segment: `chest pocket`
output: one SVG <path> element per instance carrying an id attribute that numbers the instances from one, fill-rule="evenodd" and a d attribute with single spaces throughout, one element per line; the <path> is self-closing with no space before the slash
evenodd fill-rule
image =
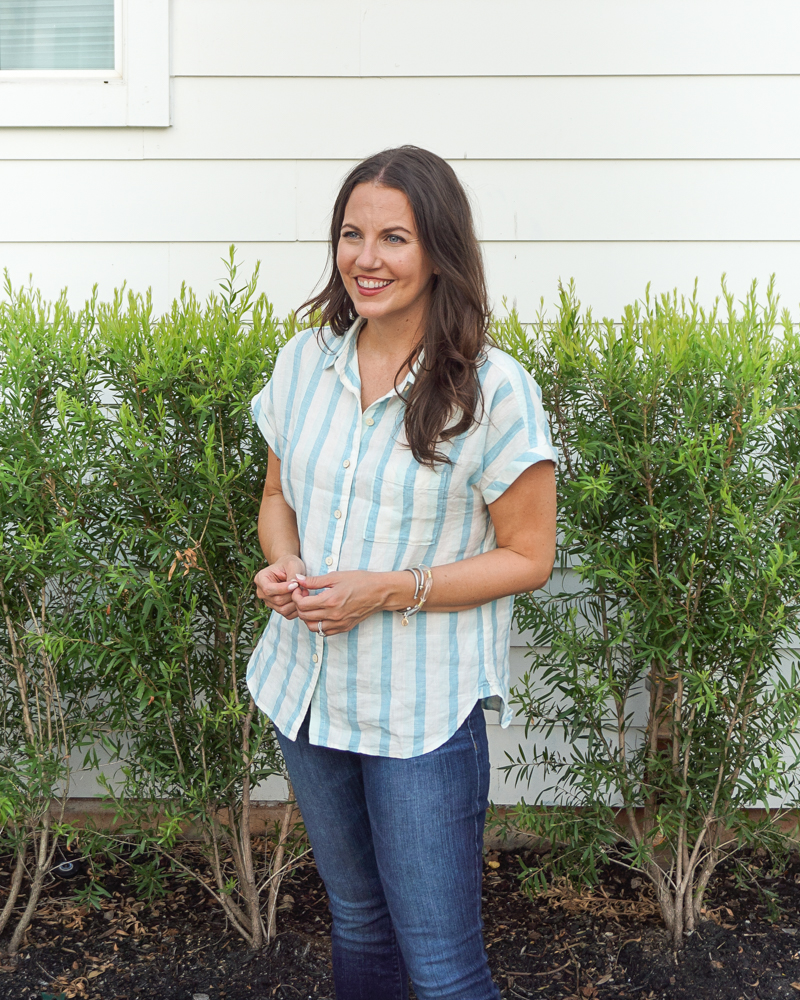
<path id="1" fill-rule="evenodd" d="M 388 543 L 396 545 L 426 545 L 433 542 L 447 502 L 449 476 L 422 466 L 415 466 L 412 470 L 402 469 L 376 477 L 373 483 L 372 500 L 364 530 L 364 539 L 371 542 Z"/>

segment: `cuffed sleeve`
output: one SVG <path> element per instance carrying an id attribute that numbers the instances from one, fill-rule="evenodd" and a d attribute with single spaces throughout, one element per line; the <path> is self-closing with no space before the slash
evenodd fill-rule
<path id="1" fill-rule="evenodd" d="M 480 479 L 480 489 L 485 502 L 489 504 L 498 499 L 527 468 L 543 460 L 557 462 L 557 451 L 553 446 L 547 418 L 543 408 L 539 386 L 528 372 L 508 355 L 498 352 L 499 357 L 492 356 L 492 360 L 502 368 L 505 377 L 485 404 L 489 413 L 482 475 Z"/>

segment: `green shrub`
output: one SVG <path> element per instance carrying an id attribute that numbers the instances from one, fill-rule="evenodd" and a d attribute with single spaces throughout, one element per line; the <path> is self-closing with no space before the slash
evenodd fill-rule
<path id="1" fill-rule="evenodd" d="M 280 771 L 277 748 L 269 723 L 256 709 L 245 684 L 246 664 L 267 614 L 254 594 L 253 577 L 264 561 L 257 539 L 257 513 L 266 470 L 266 446 L 248 416 L 250 400 L 269 378 L 275 357 L 287 334 L 264 297 L 255 298 L 258 269 L 247 286 L 236 291 L 233 257 L 227 298 L 211 297 L 204 307 L 185 289 L 171 311 L 153 322 L 148 302 L 134 297 L 98 310 L 99 370 L 112 402 L 108 407 L 110 446 L 107 455 L 107 530 L 118 542 L 118 555 L 107 571 L 110 647 L 94 660 L 108 701 L 109 746 L 124 763 L 121 783 L 107 785 L 129 814 L 138 813 L 137 830 L 149 829 L 144 820 L 159 818 L 153 848 L 169 848 L 180 828 L 191 822 L 204 836 L 216 880 L 216 897 L 233 924 L 254 947 L 262 943 L 259 894 L 250 845 L 250 797 L 253 783 Z M 239 901 L 231 894 L 221 861 L 230 854 L 237 870 Z"/>
<path id="2" fill-rule="evenodd" d="M 559 556 L 570 586 L 517 601 L 517 624 L 531 632 L 531 667 L 515 692 L 516 702 L 536 734 L 562 730 L 569 752 L 550 752 L 540 741 L 527 760 L 523 751 L 507 770 L 525 779 L 537 771 L 557 779 L 535 805 L 520 804 L 512 819 L 519 827 L 552 839 L 563 870 L 590 878 L 609 857 L 645 872 L 653 882 L 665 921 L 677 945 L 698 919 L 709 877 L 725 852 L 756 838 L 767 845 L 778 837 L 774 818 L 755 819 L 748 806 L 794 801 L 800 693 L 795 665 L 787 662 L 787 648 L 797 639 L 800 586 L 797 515 L 800 508 L 800 343 L 788 314 L 780 319 L 771 287 L 763 310 L 757 306 L 754 287 L 738 311 L 731 295 L 709 312 L 674 295 L 627 308 L 620 324 L 580 317 L 573 290 L 563 291 L 560 314 L 554 322 L 539 321 L 530 340 L 514 313 L 498 326 L 498 339 L 518 356 L 540 382 L 559 451 Z M 546 795 L 565 804 L 558 811 L 540 805 Z M 542 870 L 530 870 L 529 885 L 541 885 Z M 634 716 L 637 701 L 646 703 L 643 720 Z"/>
<path id="3" fill-rule="evenodd" d="M 34 291 L 15 293 L 6 285 L 6 299 L 0 306 L 0 597 L 3 625 L 0 629 L 0 817 L 7 845 L 16 857 L 9 893 L 0 917 L 1 932 L 13 916 L 26 871 L 32 876 L 27 902 L 10 938 L 9 953 L 16 954 L 35 909 L 63 827 L 64 806 L 68 795 L 72 756 L 92 740 L 97 720 L 96 704 L 92 698 L 96 608 L 105 603 L 101 583 L 91 568 L 104 549 L 103 524 L 96 516 L 103 422 L 95 405 L 96 389 L 87 361 L 92 340 L 91 306 L 76 316 L 69 310 L 63 297 L 50 307 Z M 76 405 L 82 417 L 73 418 Z"/>
<path id="4" fill-rule="evenodd" d="M 63 296 L 50 307 L 33 290 L 7 291 L 0 309 L 0 673 L 0 825 L 17 862 L 0 929 L 11 919 L 28 870 L 31 887 L 9 949 L 18 950 L 54 855 L 56 834 L 73 835 L 62 821 L 70 776 L 79 763 L 98 770 L 101 745 L 122 770 L 108 785 L 126 834 L 135 838 L 141 855 L 171 856 L 175 838 L 190 824 L 202 834 L 215 877 L 208 889 L 245 940 L 256 947 L 266 938 L 260 893 L 269 884 L 273 913 L 283 851 L 279 847 L 271 871 L 257 872 L 248 832 L 252 785 L 283 770 L 274 737 L 245 689 L 246 663 L 267 616 L 254 597 L 252 578 L 262 562 L 255 522 L 266 466 L 266 445 L 250 424 L 249 400 L 267 379 L 294 322 L 279 323 L 253 280 L 238 289 L 232 254 L 223 294 L 201 304 L 185 289 L 167 314 L 154 318 L 149 300 L 133 294 L 71 312 Z M 774 822 L 754 819 L 747 807 L 794 794 L 800 691 L 783 651 L 796 639 L 800 585 L 797 551 L 800 498 L 800 351 L 796 331 L 770 294 L 762 311 L 752 293 L 739 312 L 728 295 L 724 316 L 672 298 L 627 310 L 620 326 L 580 318 L 574 295 L 565 292 L 556 322 L 539 321 L 532 340 L 513 314 L 497 326 L 497 338 L 539 379 L 560 450 L 560 556 L 578 586 L 518 601 L 517 616 L 539 650 L 515 697 L 531 726 L 563 729 L 571 752 L 559 756 L 540 748 L 509 766 L 523 778 L 536 767 L 556 776 L 567 810 L 521 805 L 513 816 L 517 825 L 567 845 L 562 864 L 589 877 L 610 857 L 649 874 L 676 942 L 695 925 L 708 879 L 724 853 L 749 840 L 778 843 Z M 157 892 L 158 865 L 144 858 L 148 887 Z M 643 697 L 650 704 L 642 721 L 632 713 Z M 238 877 L 226 878 L 228 856 Z"/>
<path id="5" fill-rule="evenodd" d="M 224 297 L 211 296 L 203 306 L 185 289 L 166 315 L 154 319 L 149 299 L 120 293 L 106 306 L 93 301 L 76 317 L 61 299 L 50 317 L 32 292 L 19 292 L 5 309 L 3 401 L 15 419 L 3 421 L 3 545 L 0 570 L 31 667 L 45 662 L 39 653 L 56 649 L 64 668 L 60 696 L 50 710 L 55 720 L 61 710 L 84 744 L 93 736 L 98 741 L 88 754 L 88 765 L 98 769 L 100 745 L 121 768 L 108 786 L 126 833 L 137 838 L 140 852 L 169 853 L 179 833 L 190 824 L 203 836 L 216 880 L 209 889 L 239 932 L 256 948 L 265 938 L 259 893 L 265 886 L 255 869 L 250 838 L 250 796 L 255 782 L 283 770 L 271 727 L 250 698 L 245 681 L 246 664 L 267 614 L 254 594 L 253 577 L 263 561 L 257 538 L 257 514 L 266 468 L 266 446 L 251 424 L 248 401 L 269 378 L 277 351 L 292 331 L 291 323 L 277 323 L 266 297 L 255 297 L 257 270 L 245 288 L 236 288 L 232 250 Z M 42 750 L 36 732 L 20 742 L 25 692 L 12 648 L 1 651 L 6 675 L 7 726 L 3 773 L 16 777 L 13 794 L 6 794 L 13 830 L 22 823 L 21 760 L 49 761 L 37 798 L 39 818 L 65 774 L 65 734 Z M 45 595 L 70 586 L 60 605 L 48 604 L 49 632 L 44 636 L 27 606 L 26 572 Z M 231 885 L 221 862 L 231 856 L 238 876 Z"/>

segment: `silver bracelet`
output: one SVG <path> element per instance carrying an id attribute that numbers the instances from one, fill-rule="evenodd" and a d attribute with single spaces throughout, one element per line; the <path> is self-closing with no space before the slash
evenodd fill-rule
<path id="1" fill-rule="evenodd" d="M 432 585 L 432 569 L 424 564 L 417 564 L 417 567 L 406 567 L 407 571 L 411 572 L 415 580 L 414 603 L 405 609 L 397 612 L 402 615 L 402 625 L 407 627 L 409 618 L 420 611 L 428 598 Z"/>

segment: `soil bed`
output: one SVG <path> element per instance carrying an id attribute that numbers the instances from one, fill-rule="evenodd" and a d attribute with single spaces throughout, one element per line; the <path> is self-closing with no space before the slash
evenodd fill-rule
<path id="1" fill-rule="evenodd" d="M 738 885 L 733 864 L 722 869 L 711 885 L 705 921 L 677 957 L 671 952 L 647 887 L 633 875 L 610 869 L 594 892 L 575 892 L 556 882 L 546 897 L 531 902 L 518 889 L 519 862 L 514 854 L 489 855 L 484 870 L 484 918 L 490 964 L 504 998 L 679 1000 L 800 1000 L 800 858 L 794 857 L 780 875 L 770 872 L 767 859 L 746 858 L 756 882 L 750 887 Z M 0 1000 L 206 1000 L 323 1000 L 334 997 L 330 965 L 329 917 L 324 891 L 312 863 L 288 875 L 282 886 L 278 938 L 259 955 L 249 952 L 199 885 L 171 878 L 168 895 L 152 904 L 138 903 L 120 864 L 106 874 L 102 883 L 110 894 L 99 912 L 76 904 L 70 895 L 87 879 L 53 880 L 47 889 L 17 966 L 5 964 L 0 973 Z M 9 880 L 7 864 L 0 866 L 0 904 Z"/>

